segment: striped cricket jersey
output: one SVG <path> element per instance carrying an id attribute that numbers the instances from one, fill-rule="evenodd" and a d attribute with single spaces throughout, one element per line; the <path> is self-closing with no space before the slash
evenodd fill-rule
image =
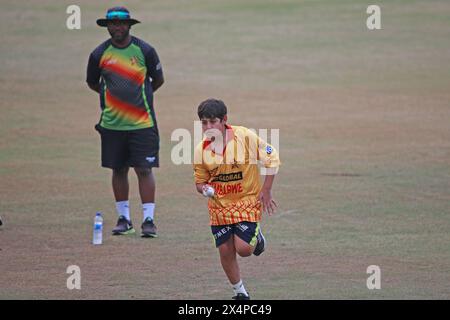
<path id="1" fill-rule="evenodd" d="M 209 199 L 208 204 L 211 225 L 219 225 L 234 224 L 242 221 L 257 222 L 261 220 L 261 212 L 262 206 L 258 198 L 262 186 L 260 180 L 259 163 L 265 171 L 264 174 L 276 174 L 280 163 L 277 150 L 259 137 L 252 131 L 244 127 L 226 125 L 226 142 L 223 150 L 217 150 L 213 143 L 205 139 L 196 147 L 194 155 L 194 175 L 195 183 L 209 183 L 215 190 L 215 196 Z"/>
<path id="2" fill-rule="evenodd" d="M 99 125 L 105 128 L 115 130 L 133 130 L 147 128 L 155 126 L 156 122 L 153 104 L 153 92 L 150 80 L 158 79 L 163 76 L 161 64 L 154 48 L 145 42 L 135 37 L 131 37 L 132 39 L 129 45 L 124 48 L 117 48 L 112 44 L 110 39 L 101 44 L 90 54 L 87 71 L 87 83 L 92 84 L 100 83 L 100 101 L 102 113 Z"/>

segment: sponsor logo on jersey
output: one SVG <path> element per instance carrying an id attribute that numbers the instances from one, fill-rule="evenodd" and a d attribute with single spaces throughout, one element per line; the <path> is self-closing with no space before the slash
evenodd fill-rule
<path id="1" fill-rule="evenodd" d="M 239 194 L 243 192 L 243 188 L 242 183 L 220 184 L 222 183 L 213 183 L 212 185 L 215 191 L 216 195 L 221 196 L 222 196 L 229 194 Z"/>
<path id="2" fill-rule="evenodd" d="M 234 173 L 224 174 L 220 174 L 216 177 L 213 178 L 212 182 L 228 182 L 241 180 L 243 179 L 243 175 L 242 172 L 236 172 Z"/>

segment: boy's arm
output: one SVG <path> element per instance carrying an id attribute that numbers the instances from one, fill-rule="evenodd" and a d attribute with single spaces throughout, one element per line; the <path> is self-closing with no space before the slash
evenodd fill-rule
<path id="1" fill-rule="evenodd" d="M 204 189 L 208 184 L 209 178 L 210 180 L 210 175 L 207 169 L 207 168 L 204 167 L 202 159 L 202 150 L 203 152 L 202 146 L 197 146 L 197 147 L 194 152 L 194 166 L 193 164 L 194 174 L 195 185 L 198 193 L 205 195 L 204 194 Z"/>
<path id="2" fill-rule="evenodd" d="M 265 179 L 261 190 L 259 195 L 259 199 L 263 205 L 263 210 L 269 214 L 270 217 L 273 213 L 274 213 L 277 206 L 277 205 L 272 196 L 272 187 L 275 176 L 276 175 L 265 175 Z"/>
<path id="3" fill-rule="evenodd" d="M 278 151 L 272 146 L 255 134 L 252 134 L 250 130 L 250 134 L 253 138 L 257 146 L 257 160 L 261 162 L 261 174 L 265 177 L 264 182 L 259 195 L 259 199 L 263 206 L 263 210 L 269 214 L 270 217 L 275 211 L 277 205 L 272 196 L 272 188 L 275 177 L 278 171 L 280 165 L 280 161 Z"/>
<path id="4" fill-rule="evenodd" d="M 204 196 L 208 198 L 214 198 L 215 196 L 215 189 L 210 185 L 206 183 L 196 183 L 196 187 L 198 192 L 202 194 Z"/>

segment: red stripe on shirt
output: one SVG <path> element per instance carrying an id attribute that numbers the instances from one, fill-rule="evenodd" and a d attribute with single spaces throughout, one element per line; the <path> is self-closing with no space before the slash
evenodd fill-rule
<path id="1" fill-rule="evenodd" d="M 106 98 L 107 104 L 116 109 L 127 116 L 137 120 L 140 119 L 144 118 L 148 118 L 148 114 L 147 111 L 136 106 L 123 101 L 112 95 L 111 95 L 109 91 L 106 91 Z"/>
<path id="2" fill-rule="evenodd" d="M 145 79 L 145 75 L 140 71 L 132 69 L 131 69 L 125 65 L 119 62 L 121 61 L 116 61 L 113 63 L 108 63 L 112 60 L 115 58 L 111 59 L 107 59 L 103 60 L 100 67 L 113 72 L 129 80 L 134 82 L 139 85 L 142 85 Z"/>

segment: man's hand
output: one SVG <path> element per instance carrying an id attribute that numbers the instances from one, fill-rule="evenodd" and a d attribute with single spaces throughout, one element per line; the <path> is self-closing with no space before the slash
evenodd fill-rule
<path id="1" fill-rule="evenodd" d="M 100 85 L 99 83 L 93 84 L 88 83 L 89 88 L 94 91 L 98 93 L 100 93 Z"/>
<path id="2" fill-rule="evenodd" d="M 272 197 L 271 189 L 265 188 L 263 188 L 260 193 L 259 195 L 259 199 L 262 203 L 264 212 L 265 212 L 270 216 L 274 213 L 277 207 L 276 203 Z"/>

